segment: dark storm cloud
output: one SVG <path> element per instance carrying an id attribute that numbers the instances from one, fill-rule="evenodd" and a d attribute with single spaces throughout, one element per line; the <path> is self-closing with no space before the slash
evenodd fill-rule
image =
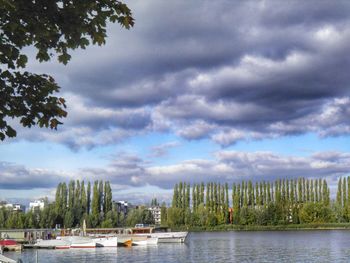
<path id="1" fill-rule="evenodd" d="M 160 130 L 172 131 L 186 139 L 210 138 L 221 145 L 226 146 L 244 139 L 272 137 L 313 132 L 323 136 L 350 134 L 349 111 L 345 109 L 349 105 L 350 89 L 349 59 L 350 23 L 350 1 L 344 1 L 204 1 L 154 1 L 128 1 L 136 19 L 136 27 L 128 31 L 122 30 L 116 25 L 109 25 L 107 44 L 104 48 L 91 47 L 86 50 L 74 52 L 73 59 L 67 68 L 51 69 L 57 72 L 58 80 L 69 94 L 68 105 L 71 110 L 66 126 L 82 133 L 79 138 L 56 139 L 77 148 L 84 146 L 90 147 L 117 142 L 125 137 L 147 131 Z"/>

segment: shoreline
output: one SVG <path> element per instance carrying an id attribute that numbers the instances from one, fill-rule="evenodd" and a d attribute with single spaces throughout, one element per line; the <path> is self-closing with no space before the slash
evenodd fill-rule
<path id="1" fill-rule="evenodd" d="M 317 224 L 311 224 L 277 225 L 230 225 L 220 225 L 212 227 L 185 227 L 171 228 L 175 231 L 201 232 L 215 232 L 238 231 L 297 231 L 320 230 L 350 230 L 350 223 L 321 223 Z"/>

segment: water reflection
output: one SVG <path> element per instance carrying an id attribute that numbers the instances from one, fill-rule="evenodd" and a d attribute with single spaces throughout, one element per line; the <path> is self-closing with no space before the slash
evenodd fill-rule
<path id="1" fill-rule="evenodd" d="M 137 246 L 129 248 L 120 247 L 116 248 L 79 249 L 59 250 L 39 250 L 39 262 L 48 262 L 52 263 L 65 262 L 154 262 L 158 263 L 169 262 L 206 262 L 210 263 L 219 262 L 349 262 L 350 254 L 350 231 L 342 230 L 334 231 L 290 231 L 258 232 L 218 232 L 190 233 L 186 244 L 159 244 L 155 246 Z M 35 262 L 35 250 L 27 250 L 20 254 L 13 252 L 5 254 L 14 259 L 20 258 L 25 262 Z"/>

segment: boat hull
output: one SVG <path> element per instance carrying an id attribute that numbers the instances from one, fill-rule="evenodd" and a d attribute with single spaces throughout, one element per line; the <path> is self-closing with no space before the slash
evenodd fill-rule
<path id="1" fill-rule="evenodd" d="M 93 238 L 93 240 L 96 244 L 97 247 L 117 247 L 118 245 L 118 238 L 116 237 L 102 237 L 100 238 Z"/>
<path id="2" fill-rule="evenodd" d="M 158 243 L 158 238 L 147 238 L 144 240 L 133 240 L 132 243 L 133 245 L 140 246 L 155 245 L 159 244 Z"/>
<path id="3" fill-rule="evenodd" d="M 138 234 L 138 236 L 149 236 L 152 238 L 158 238 L 158 243 L 184 243 L 186 240 L 188 233 L 189 232 L 162 232 L 164 233 L 160 233 L 142 234 Z"/>

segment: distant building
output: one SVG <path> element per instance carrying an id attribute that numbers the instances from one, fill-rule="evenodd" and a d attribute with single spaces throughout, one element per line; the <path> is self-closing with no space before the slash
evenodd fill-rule
<path id="1" fill-rule="evenodd" d="M 113 201 L 113 206 L 115 210 L 119 214 L 123 214 L 124 216 L 125 219 L 129 211 L 129 205 L 127 201 Z"/>
<path id="2" fill-rule="evenodd" d="M 24 212 L 26 207 L 23 205 L 16 203 L 17 204 L 6 203 L 2 203 L 0 206 L 1 209 L 3 207 L 9 210 L 15 211 L 18 212 Z"/>
<path id="3" fill-rule="evenodd" d="M 33 211 L 38 210 L 42 210 L 44 209 L 46 204 L 44 200 L 40 199 L 41 200 L 35 200 L 34 202 L 30 202 L 29 205 L 29 210 Z"/>
<path id="4" fill-rule="evenodd" d="M 155 221 L 156 226 L 161 224 L 161 207 L 159 206 L 153 206 L 147 209 L 151 212 Z"/>

